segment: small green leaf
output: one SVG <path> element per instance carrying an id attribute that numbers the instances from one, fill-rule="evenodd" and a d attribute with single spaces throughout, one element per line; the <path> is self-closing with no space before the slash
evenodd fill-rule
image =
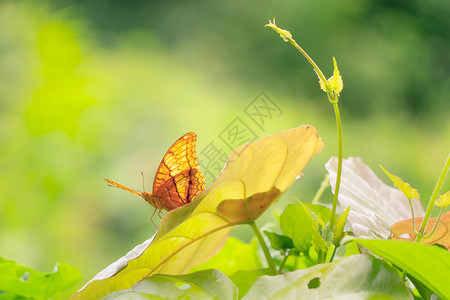
<path id="1" fill-rule="evenodd" d="M 346 257 L 353 255 L 360 254 L 360 251 L 358 246 L 356 242 L 352 241 L 346 244 L 346 248 L 345 257 Z"/>
<path id="2" fill-rule="evenodd" d="M 345 210 L 339 217 L 336 222 L 336 223 L 335 227 L 333 231 L 334 239 L 335 244 L 339 244 L 340 240 L 341 240 L 344 233 L 344 227 L 350 210 L 350 206 L 348 206 Z"/>
<path id="3" fill-rule="evenodd" d="M 339 96 L 340 93 L 343 89 L 343 82 L 342 77 L 338 68 L 336 59 L 333 56 L 333 61 L 334 67 L 333 76 L 329 79 L 328 80 L 334 92 Z"/>
<path id="4" fill-rule="evenodd" d="M 327 80 L 325 80 L 321 77 L 320 77 L 318 73 L 317 74 L 319 78 L 319 83 L 321 90 L 324 90 L 322 91 L 327 92 L 327 85 L 329 84 Z"/>
<path id="5" fill-rule="evenodd" d="M 410 275 L 408 275 L 408 277 L 414 285 L 418 292 L 422 298 L 423 299 L 433 299 L 432 296 L 434 293 L 421 282 Z"/>
<path id="6" fill-rule="evenodd" d="M 292 239 L 284 235 L 280 235 L 273 232 L 265 231 L 264 232 L 265 234 L 268 238 L 271 244 L 271 247 L 277 250 L 282 250 L 291 249 L 295 247 L 293 242 Z"/>
<path id="7" fill-rule="evenodd" d="M 327 226 L 323 221 L 328 222 L 331 215 L 331 210 L 323 205 L 304 204 L 300 201 L 299 203 L 307 213 L 308 220 L 309 220 L 313 228 L 312 243 L 317 251 L 327 252 L 328 247 L 328 243 L 324 238 L 326 234 L 327 230 Z"/>
<path id="8" fill-rule="evenodd" d="M 299 269 L 303 269 L 308 268 L 315 265 L 319 263 L 317 253 L 314 247 L 310 247 L 309 251 L 304 252 L 300 252 L 296 249 L 291 249 L 282 270 L 282 273 L 294 271 Z M 281 259 L 277 260 L 278 264 L 281 263 Z"/>
<path id="9" fill-rule="evenodd" d="M 249 245 L 234 237 L 229 237 L 221 251 L 208 261 L 191 270 L 193 272 L 208 269 L 218 269 L 227 276 L 231 276 L 239 270 L 245 269 L 246 270 L 260 268 L 262 265 L 257 252 L 258 250 L 258 245 L 257 240 L 255 237 Z"/>
<path id="10" fill-rule="evenodd" d="M 317 251 L 319 251 L 326 252 L 328 248 L 328 245 L 324 238 L 323 238 L 317 230 L 314 230 L 313 232 L 312 243 Z"/>
<path id="11" fill-rule="evenodd" d="M 325 262 L 331 262 L 332 258 L 333 258 L 336 248 L 337 247 L 333 244 L 330 244 L 330 245 L 327 250 L 326 255 Z"/>
<path id="12" fill-rule="evenodd" d="M 238 290 L 231 280 L 221 272 L 216 270 L 204 270 L 199 272 L 183 275 L 170 275 L 156 274 L 137 283 L 130 289 L 118 291 L 110 294 L 103 300 L 132 299 L 210 299 L 231 300 L 238 299 Z"/>
<path id="13" fill-rule="evenodd" d="M 333 61 L 334 67 L 333 76 L 331 76 L 325 83 L 320 77 L 319 83 L 322 90 L 326 92 L 327 91 L 326 86 L 326 84 L 328 84 L 338 97 L 343 88 L 343 81 L 337 66 L 337 64 L 336 60 L 333 56 Z"/>
<path id="14" fill-rule="evenodd" d="M 261 300 L 270 299 L 414 299 L 411 295 L 401 279 L 389 264 L 370 255 L 353 255 L 341 260 L 326 264 L 320 264 L 307 269 L 294 271 L 292 272 L 274 276 L 264 276 L 258 279 L 242 300 L 255 299 Z"/>
<path id="15" fill-rule="evenodd" d="M 300 251 L 307 251 L 311 247 L 311 243 L 314 229 L 309 218 L 311 218 L 309 214 L 302 205 L 290 204 L 286 208 L 280 218 L 280 226 L 283 234 L 291 238 L 296 248 Z"/>
<path id="16" fill-rule="evenodd" d="M 448 279 L 450 272 L 450 252 L 444 250 L 438 247 L 423 244 L 390 240 L 375 240 L 355 239 L 356 242 L 369 250 L 376 255 L 388 260 L 418 280 L 440 297 L 442 299 L 450 299 L 450 287 Z"/>
<path id="17" fill-rule="evenodd" d="M 55 295 L 71 288 L 83 278 L 77 268 L 62 263 L 57 264 L 53 272 L 49 273 L 41 273 L 29 268 L 21 266 L 14 261 L 6 260 L 0 258 L 0 290 L 12 298 L 15 296 L 43 298 L 50 298 Z"/>
<path id="18" fill-rule="evenodd" d="M 259 268 L 261 269 L 257 269 L 248 271 L 239 271 L 237 272 L 232 276 L 230 278 L 237 287 L 239 291 L 239 295 L 245 295 L 257 279 L 261 277 L 261 276 L 268 275 L 271 273 L 269 269 L 265 269 Z"/>
<path id="19" fill-rule="evenodd" d="M 389 177 L 393 183 L 395 187 L 397 187 L 399 190 L 403 192 L 408 199 L 418 199 L 420 198 L 420 194 L 418 193 L 417 189 L 411 187 L 410 183 L 405 183 L 401 178 L 388 172 L 385 168 L 380 165 L 379 166 Z"/>
<path id="20" fill-rule="evenodd" d="M 322 227 L 324 227 L 326 223 L 329 223 L 331 215 L 331 209 L 327 207 L 322 205 L 305 203 L 303 204 L 308 207 L 312 213 L 313 218 L 317 220 Z"/>
<path id="21" fill-rule="evenodd" d="M 435 203 L 436 206 L 442 207 L 446 207 L 450 205 L 450 191 L 448 191 L 444 194 L 439 196 Z"/>
<path id="22" fill-rule="evenodd" d="M 280 28 L 276 26 L 275 22 L 275 18 L 274 17 L 273 22 L 270 20 L 269 19 L 269 23 L 265 25 L 265 27 L 269 27 L 276 31 L 278 33 L 279 33 L 281 38 L 286 42 L 288 42 L 292 40 L 292 34 L 288 31 Z"/>

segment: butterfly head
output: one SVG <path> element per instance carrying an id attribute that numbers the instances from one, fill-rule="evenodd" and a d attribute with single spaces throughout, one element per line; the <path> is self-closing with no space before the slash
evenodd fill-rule
<path id="1" fill-rule="evenodd" d="M 161 205 L 161 201 L 157 201 L 160 200 L 151 193 L 143 192 L 141 196 L 145 199 L 144 200 L 152 206 L 159 210 L 165 209 L 163 208 L 165 207 Z"/>

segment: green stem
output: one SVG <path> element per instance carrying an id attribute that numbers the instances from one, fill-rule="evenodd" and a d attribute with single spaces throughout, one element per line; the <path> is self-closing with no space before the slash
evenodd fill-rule
<path id="1" fill-rule="evenodd" d="M 331 215 L 330 222 L 330 227 L 332 231 L 334 227 L 335 215 L 338 197 L 340 186 L 342 166 L 342 132 L 340 116 L 338 106 L 338 96 L 331 86 L 328 82 L 326 78 L 320 69 L 307 53 L 296 43 L 289 31 L 277 27 L 274 19 L 273 23 L 269 21 L 269 24 L 265 25 L 272 28 L 280 34 L 284 41 L 289 41 L 308 61 L 312 65 L 320 80 L 324 84 L 329 102 L 333 104 L 334 109 L 336 118 L 338 137 L 338 164 L 336 184 Z"/>
<path id="2" fill-rule="evenodd" d="M 322 182 L 321 182 L 320 186 L 313 199 L 311 203 L 312 204 L 316 204 L 318 203 L 320 198 L 325 190 L 330 186 L 329 176 L 330 175 L 326 174 Z"/>
<path id="3" fill-rule="evenodd" d="M 327 93 L 330 103 L 332 103 L 335 112 L 337 128 L 338 138 L 338 165 L 336 183 L 334 196 L 331 214 L 330 223 L 330 228 L 333 229 L 334 225 L 337 203 L 340 186 L 342 167 L 342 131 L 340 115 L 338 105 L 338 99 L 336 95 L 328 84 L 326 84 Z M 298 45 L 294 39 L 290 38 L 289 41 L 310 63 L 313 67 L 316 72 L 323 82 L 327 82 L 326 78 L 320 69 L 316 64 L 304 50 Z"/>
<path id="4" fill-rule="evenodd" d="M 338 162 L 337 175 L 334 195 L 331 213 L 330 222 L 330 227 L 332 231 L 334 227 L 335 218 L 337 203 L 340 187 L 342 168 L 342 160 L 343 156 L 342 151 L 342 129 L 340 115 L 339 111 L 338 104 L 337 102 L 332 102 L 334 108 L 336 119 L 337 130 L 338 138 Z"/>
<path id="5" fill-rule="evenodd" d="M 411 199 L 408 198 L 408 201 L 410 206 L 412 218 L 412 229 L 413 233 L 417 235 L 418 233 L 417 231 L 416 233 L 415 223 L 415 219 L 414 210 L 412 204 Z"/>
<path id="6" fill-rule="evenodd" d="M 305 57 L 313 67 L 315 71 L 322 80 L 323 82 L 327 82 L 327 80 L 326 78 L 320 69 L 316 64 L 304 50 L 297 44 L 295 40 L 291 39 L 290 38 L 290 43 Z"/>
<path id="7" fill-rule="evenodd" d="M 332 244 L 328 247 L 328 250 L 326 254 L 325 263 L 328 263 L 332 261 L 334 257 L 336 249 L 336 246 Z"/>
<path id="8" fill-rule="evenodd" d="M 324 252 L 320 250 L 318 253 L 318 259 L 317 257 L 318 263 L 325 263 L 326 256 L 326 252 Z"/>
<path id="9" fill-rule="evenodd" d="M 445 207 L 442 207 L 440 212 L 438 216 L 435 224 L 430 233 L 427 234 L 422 236 L 421 238 L 427 238 L 431 237 L 437 228 L 438 225 L 445 209 Z"/>
<path id="10" fill-rule="evenodd" d="M 254 221 L 250 221 L 248 224 L 251 226 L 259 242 L 264 254 L 268 264 L 270 270 L 272 274 L 273 275 L 274 275 L 278 274 L 275 263 L 274 262 L 271 256 L 268 248 L 261 233 L 259 229 Z"/>
<path id="11" fill-rule="evenodd" d="M 278 274 L 281 274 L 282 272 L 282 270 L 289 256 L 290 252 L 289 250 L 286 250 L 286 254 L 285 254 L 283 259 L 281 263 L 280 264 L 278 271 Z"/>
<path id="12" fill-rule="evenodd" d="M 448 171 L 450 166 L 450 152 L 437 182 L 429 202 L 427 208 L 426 213 L 425 215 L 421 226 L 419 232 L 421 235 L 418 235 L 416 240 L 418 243 L 424 234 L 425 229 L 429 219 L 436 200 L 438 196 L 440 189 L 441 189 Z"/>

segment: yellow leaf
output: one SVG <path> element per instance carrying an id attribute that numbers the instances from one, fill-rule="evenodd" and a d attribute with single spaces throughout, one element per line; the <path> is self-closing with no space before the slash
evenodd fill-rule
<path id="1" fill-rule="evenodd" d="M 328 83 L 328 81 L 321 80 L 323 79 L 319 76 L 319 82 L 321 90 L 324 90 L 322 91 L 327 92 L 326 86 Z"/>
<path id="2" fill-rule="evenodd" d="M 439 196 L 440 197 L 436 200 L 435 205 L 441 207 L 446 207 L 450 205 L 450 191 L 448 191 L 444 194 Z"/>
<path id="3" fill-rule="evenodd" d="M 430 237 L 421 239 L 420 242 L 426 244 L 439 244 L 444 246 L 450 251 L 450 211 L 442 215 L 440 222 L 437 227 L 434 233 Z M 406 219 L 398 222 L 392 225 L 390 239 L 410 241 L 415 241 L 416 237 L 412 229 L 412 219 Z M 435 224 L 437 219 L 436 217 L 434 218 L 430 218 L 428 222 L 426 227 L 425 234 L 430 233 Z M 422 224 L 423 219 L 422 217 L 417 217 L 419 218 L 415 218 L 415 226 L 417 232 Z"/>
<path id="4" fill-rule="evenodd" d="M 269 19 L 269 24 L 266 24 L 265 27 L 269 27 L 273 29 L 278 33 L 279 33 L 281 38 L 286 42 L 292 41 L 292 34 L 288 31 L 280 28 L 276 26 L 275 22 L 275 18 L 274 17 L 273 22 L 270 20 Z"/>
<path id="5" fill-rule="evenodd" d="M 336 59 L 333 57 L 334 70 L 333 75 L 333 76 L 328 79 L 328 81 L 330 84 L 335 93 L 339 96 L 339 93 L 342 91 L 343 87 L 343 81 L 339 71 L 337 65 Z"/>
<path id="6" fill-rule="evenodd" d="M 322 80 L 323 79 L 319 77 L 319 83 L 322 90 L 326 92 L 327 91 L 326 87 L 327 83 L 330 87 L 336 94 L 339 98 L 341 92 L 343 88 L 343 81 L 337 66 L 337 64 L 336 60 L 333 56 L 333 61 L 334 67 L 333 76 L 330 77 L 326 82 Z"/>
<path id="7" fill-rule="evenodd" d="M 151 243 L 143 251 L 138 253 L 121 265 L 122 267 L 109 277 L 91 281 L 70 299 L 99 299 L 115 291 L 129 288 L 141 280 L 152 275 L 161 273 L 174 275 L 187 273 L 193 268 L 205 262 L 220 250 L 227 238 L 232 226 L 256 219 L 293 183 L 311 157 L 323 149 L 323 143 L 313 126 L 303 126 L 265 137 L 254 143 L 245 145 L 234 150 L 229 156 L 225 167 L 210 187 L 189 204 L 169 212 L 163 217 L 158 232 Z"/>
<path id="8" fill-rule="evenodd" d="M 380 165 L 378 166 L 386 173 L 393 183 L 395 187 L 396 187 L 405 194 L 405 196 L 409 199 L 418 199 L 420 198 L 420 194 L 418 193 L 417 189 L 411 187 L 410 183 L 406 183 L 399 177 L 390 173 L 384 168 Z"/>

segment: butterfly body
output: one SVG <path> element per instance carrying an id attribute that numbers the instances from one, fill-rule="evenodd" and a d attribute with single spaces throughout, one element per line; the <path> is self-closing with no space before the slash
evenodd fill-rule
<path id="1" fill-rule="evenodd" d="M 203 173 L 198 169 L 199 163 L 195 150 L 196 138 L 196 134 L 191 132 L 186 134 L 176 141 L 169 149 L 163 158 L 159 166 L 155 176 L 152 193 L 135 191 L 111 180 L 104 178 L 110 185 L 126 190 L 134 194 L 141 196 L 144 200 L 155 208 L 155 212 L 165 210 L 169 211 L 192 202 L 197 195 L 204 190 L 205 183 Z"/>
<path id="2" fill-rule="evenodd" d="M 143 192 L 141 196 L 145 201 L 154 207 L 159 210 L 165 209 L 162 199 L 156 197 L 151 193 Z"/>

